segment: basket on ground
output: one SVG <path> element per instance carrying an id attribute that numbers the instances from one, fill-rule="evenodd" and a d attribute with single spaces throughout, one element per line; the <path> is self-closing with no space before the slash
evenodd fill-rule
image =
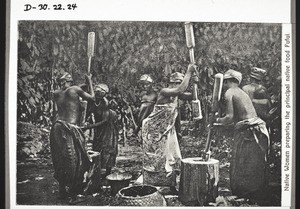
<path id="1" fill-rule="evenodd" d="M 148 185 L 137 185 L 135 186 L 131 186 L 121 189 L 116 196 L 116 205 L 123 206 L 166 206 L 166 202 L 162 194 L 160 194 L 156 188 L 152 186 Z"/>

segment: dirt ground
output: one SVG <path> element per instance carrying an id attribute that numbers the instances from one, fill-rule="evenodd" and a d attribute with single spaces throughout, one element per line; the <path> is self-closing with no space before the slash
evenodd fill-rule
<path id="1" fill-rule="evenodd" d="M 48 150 L 31 156 L 26 158 L 19 157 L 17 164 L 17 205 L 68 205 L 67 200 L 60 200 L 58 197 L 58 184 L 53 175 L 52 160 Z M 142 152 L 141 147 L 134 138 L 131 138 L 125 146 L 119 144 L 119 153 L 117 159 L 117 164 L 113 171 L 121 173 L 126 172 L 132 175 L 132 183 L 140 176 L 142 168 Z M 111 205 L 114 198 L 110 196 L 110 190 L 109 185 L 103 187 L 101 192 L 90 195 L 85 197 L 85 201 L 78 204 L 79 205 L 104 206 Z M 229 163 L 220 164 L 219 196 L 231 196 L 229 181 Z M 264 205 L 280 206 L 281 193 L 279 184 L 272 183 L 270 187 L 270 194 Z M 193 144 L 188 147 L 183 147 L 182 152 L 183 157 L 190 157 L 194 155 L 198 152 L 197 145 Z M 170 206 L 183 206 L 177 199 L 172 198 L 167 200 L 167 204 Z M 44 142 L 45 146 L 49 146 L 47 137 L 45 137 Z M 186 136 L 183 140 L 188 141 Z M 181 146 L 182 146 L 188 143 L 182 143 Z"/>
<path id="2" fill-rule="evenodd" d="M 19 162 L 17 165 L 17 204 L 24 205 L 68 205 L 68 202 L 65 200 L 59 200 L 58 195 L 58 184 L 53 175 L 52 163 L 51 159 L 46 159 L 34 158 L 32 159 L 28 159 L 24 162 Z M 128 146 L 125 150 L 121 145 L 120 147 L 120 153 L 117 160 L 117 165 L 113 172 L 126 172 L 131 173 L 134 179 L 136 179 L 141 169 L 141 161 L 139 156 L 140 152 L 133 153 L 126 150 L 128 149 L 131 150 Z M 90 195 L 86 197 L 86 201 L 78 204 L 79 205 L 97 205 L 102 206 L 109 205 L 112 200 L 109 188 L 103 188 L 102 193 Z"/>

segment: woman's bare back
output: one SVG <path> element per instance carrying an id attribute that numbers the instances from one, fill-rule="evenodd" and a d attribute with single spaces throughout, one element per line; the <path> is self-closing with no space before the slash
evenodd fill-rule
<path id="1" fill-rule="evenodd" d="M 56 94 L 54 98 L 58 108 L 58 119 L 61 120 L 65 121 L 72 124 L 78 124 L 80 119 L 81 114 L 80 109 L 80 103 L 79 96 L 74 87 L 69 87 L 68 89 L 61 91 L 56 92 Z"/>
<path id="2" fill-rule="evenodd" d="M 237 87 L 238 88 L 230 88 L 228 93 L 232 94 L 232 101 L 234 112 L 234 118 L 235 122 L 237 122 L 243 120 L 252 118 L 257 116 L 255 109 L 250 98 L 247 93 L 246 93 L 241 89 Z"/>

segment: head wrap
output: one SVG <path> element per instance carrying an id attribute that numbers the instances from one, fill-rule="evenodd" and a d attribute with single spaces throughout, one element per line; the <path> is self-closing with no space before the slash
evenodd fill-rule
<path id="1" fill-rule="evenodd" d="M 172 83 L 176 83 L 179 82 L 177 83 L 181 82 L 180 83 L 183 81 L 184 75 L 184 74 L 177 72 L 173 73 L 170 75 L 170 82 Z"/>
<path id="2" fill-rule="evenodd" d="M 72 77 L 69 73 L 65 73 L 62 77 L 59 78 L 60 81 L 72 82 L 73 81 Z"/>
<path id="3" fill-rule="evenodd" d="M 151 75 L 145 74 L 141 76 L 139 80 L 140 82 L 144 82 L 153 83 L 153 79 L 149 76 Z"/>
<path id="4" fill-rule="evenodd" d="M 109 92 L 109 89 L 107 85 L 105 84 L 98 84 L 96 85 L 95 86 L 95 91 L 94 89 L 95 92 L 99 91 L 107 93 Z"/>
<path id="5" fill-rule="evenodd" d="M 231 78 L 235 78 L 238 82 L 240 85 L 242 78 L 242 74 L 239 72 L 231 69 L 227 71 L 224 73 L 223 79 L 225 79 L 223 80 Z"/>
<path id="6" fill-rule="evenodd" d="M 251 69 L 250 77 L 254 78 L 258 80 L 262 80 L 266 74 L 266 70 L 260 68 L 254 67 L 252 68 Z"/>

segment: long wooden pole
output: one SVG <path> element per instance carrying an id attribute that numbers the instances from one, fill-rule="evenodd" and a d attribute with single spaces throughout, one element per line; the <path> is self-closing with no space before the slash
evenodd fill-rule
<path id="1" fill-rule="evenodd" d="M 88 60 L 88 76 L 90 73 L 92 57 L 94 56 L 95 40 L 95 33 L 93 32 L 89 32 L 88 35 L 88 48 L 87 52 Z M 92 139 L 93 141 L 94 135 L 94 129 L 90 129 L 90 139 Z M 91 123 L 94 124 L 95 122 L 94 114 L 92 112 L 91 114 L 91 121 L 92 119 Z M 86 109 L 85 111 L 87 111 Z"/>
<path id="2" fill-rule="evenodd" d="M 199 120 L 203 118 L 201 108 L 201 104 L 199 99 L 198 98 L 198 86 L 197 84 L 199 80 L 198 81 L 198 76 L 196 72 L 196 79 L 194 80 L 193 89 L 192 111 L 194 120 Z M 193 27 L 192 23 L 188 22 L 186 22 L 185 25 L 186 43 L 187 46 L 189 50 L 190 63 L 193 64 L 195 64 L 194 52 L 195 42 L 194 36 Z"/>
<path id="3" fill-rule="evenodd" d="M 212 106 L 211 111 L 212 116 L 214 116 L 217 111 L 218 113 L 219 107 L 219 103 L 221 96 L 222 87 L 223 83 L 223 74 L 219 73 L 218 72 L 215 76 L 213 93 L 212 100 Z M 207 160 L 205 161 L 209 160 L 210 156 L 207 154 L 210 149 L 210 147 L 212 135 L 213 122 L 214 121 L 210 122 L 209 127 L 207 139 L 205 149 L 203 153 L 203 159 Z"/>
<path id="4" fill-rule="evenodd" d="M 91 63 L 92 58 L 94 55 L 95 36 L 95 33 L 93 32 L 89 32 L 88 35 L 88 44 L 87 49 L 88 63 L 88 67 L 87 71 L 88 75 L 90 75 Z M 83 125 L 84 124 L 86 119 L 87 105 L 87 101 L 82 101 L 82 105 L 84 110 L 83 109 L 81 120 L 81 125 Z M 93 121 L 93 118 L 92 119 Z"/>
<path id="5" fill-rule="evenodd" d="M 95 38 L 95 32 L 89 32 L 88 35 L 88 48 L 87 52 L 88 60 L 88 74 L 90 74 L 91 62 L 91 60 L 94 55 Z"/>

